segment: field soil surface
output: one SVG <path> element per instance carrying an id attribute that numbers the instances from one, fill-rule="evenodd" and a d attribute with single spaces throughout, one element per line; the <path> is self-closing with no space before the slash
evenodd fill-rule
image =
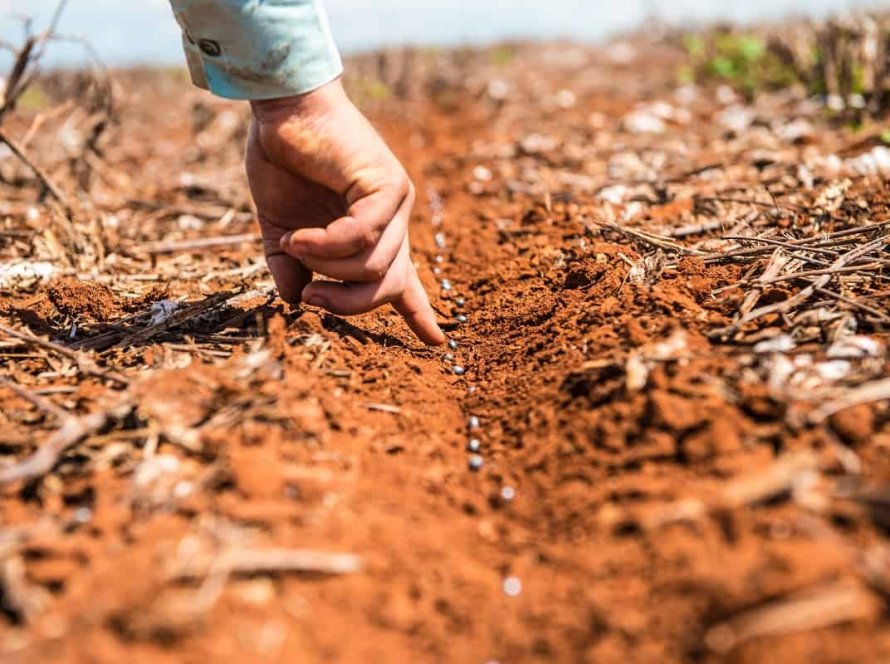
<path id="1" fill-rule="evenodd" d="M 8 116 L 3 127 L 61 189 L 61 204 L 12 153 L 0 160 L 0 654 L 3 662 L 789 662 L 878 662 L 890 659 L 890 547 L 890 429 L 887 406 L 890 199 L 881 123 L 871 120 L 854 130 L 803 93 L 785 90 L 746 97 L 726 86 L 677 84 L 683 53 L 665 41 L 635 40 L 598 49 L 562 44 L 434 54 L 397 52 L 362 59 L 350 67 L 350 89 L 411 172 L 419 196 L 411 227 L 415 262 L 455 348 L 425 349 L 391 310 L 347 320 L 281 303 L 264 265 L 240 163 L 248 112 L 242 105 L 213 99 L 174 75 L 134 71 L 114 75 L 111 113 L 84 76 L 41 80 L 43 103 Z"/>

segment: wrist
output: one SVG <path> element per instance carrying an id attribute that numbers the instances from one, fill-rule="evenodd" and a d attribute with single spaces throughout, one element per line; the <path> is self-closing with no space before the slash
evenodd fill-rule
<path id="1" fill-rule="evenodd" d="M 277 122 L 285 119 L 302 118 L 309 120 L 327 115 L 349 101 L 339 77 L 332 81 L 307 93 L 281 98 L 250 101 L 253 117 L 261 124 Z"/>

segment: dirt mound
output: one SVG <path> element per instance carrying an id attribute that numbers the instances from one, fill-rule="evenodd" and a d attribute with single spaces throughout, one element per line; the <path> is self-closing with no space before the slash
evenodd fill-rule
<path id="1" fill-rule="evenodd" d="M 92 321 L 106 321 L 115 316 L 120 314 L 120 309 L 110 288 L 105 285 L 71 278 L 58 280 L 46 288 L 46 294 L 48 298 L 59 312 L 64 316 L 76 319 L 82 318 Z"/>

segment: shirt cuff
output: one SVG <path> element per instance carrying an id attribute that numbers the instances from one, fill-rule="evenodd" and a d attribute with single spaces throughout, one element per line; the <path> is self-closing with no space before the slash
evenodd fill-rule
<path id="1" fill-rule="evenodd" d="M 174 13 L 183 31 L 183 41 L 190 72 L 194 83 L 221 97 L 256 100 L 284 97 L 311 91 L 337 78 L 342 72 L 342 63 L 331 33 L 325 12 L 318 0 L 171 0 Z"/>

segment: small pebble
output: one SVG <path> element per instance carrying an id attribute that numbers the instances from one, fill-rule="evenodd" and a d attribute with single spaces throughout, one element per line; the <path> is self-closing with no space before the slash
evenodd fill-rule
<path id="1" fill-rule="evenodd" d="M 470 456 L 468 463 L 470 470 L 476 472 L 482 469 L 484 465 L 484 461 L 483 457 L 477 454 L 475 454 Z"/>
<path id="2" fill-rule="evenodd" d="M 468 322 L 468 317 L 462 314 L 461 314 L 456 317 L 457 322 L 461 324 L 464 324 Z"/>
<path id="3" fill-rule="evenodd" d="M 459 342 L 453 339 L 448 341 L 448 347 L 452 350 L 457 350 L 459 347 Z"/>
<path id="4" fill-rule="evenodd" d="M 478 453 L 481 449 L 481 440 L 473 438 L 468 441 L 467 450 L 474 453 Z"/>
<path id="5" fill-rule="evenodd" d="M 520 579 L 516 577 L 509 577 L 503 581 L 503 592 L 510 597 L 516 597 L 520 595 L 522 591 L 522 583 Z"/>
<path id="6" fill-rule="evenodd" d="M 480 419 L 476 415 L 468 417 L 468 428 L 472 430 L 479 429 L 481 425 Z"/>
<path id="7" fill-rule="evenodd" d="M 450 291 L 453 287 L 451 282 L 447 279 L 443 279 L 441 282 L 441 286 L 442 290 L 446 291 Z"/>
<path id="8" fill-rule="evenodd" d="M 500 496 L 503 501 L 507 502 L 511 502 L 515 497 L 516 493 L 513 488 L 508 486 L 503 486 L 500 492 Z"/>
<path id="9" fill-rule="evenodd" d="M 445 247 L 447 243 L 445 234 L 441 232 L 435 234 L 435 243 L 437 247 L 441 249 Z"/>
<path id="10" fill-rule="evenodd" d="M 452 369 L 453 374 L 458 376 L 462 376 L 466 373 L 466 369 L 463 367 L 458 365 L 454 365 Z"/>
<path id="11" fill-rule="evenodd" d="M 455 305 L 460 308 L 464 307 L 466 303 L 465 299 L 462 297 L 460 297 L 455 300 Z"/>

